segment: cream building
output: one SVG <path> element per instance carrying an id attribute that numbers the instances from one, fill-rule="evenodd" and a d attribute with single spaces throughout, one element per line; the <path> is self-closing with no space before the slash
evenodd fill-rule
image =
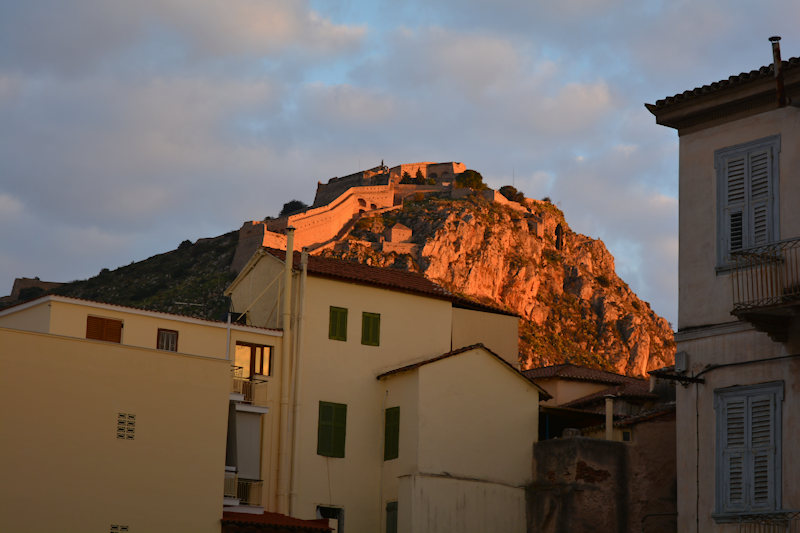
<path id="1" fill-rule="evenodd" d="M 537 436 L 539 394 L 547 394 L 517 371 L 517 316 L 455 297 L 421 275 L 298 254 L 290 266 L 284 263 L 284 251 L 259 249 L 227 290 L 236 313 L 255 326 L 283 329 L 286 341 L 286 374 L 281 374 L 281 437 L 278 444 L 277 499 L 264 501 L 267 507 L 302 519 L 329 518 L 338 531 L 367 532 L 486 531 L 499 524 L 505 532 L 525 532 L 525 485 L 531 481 L 532 446 Z"/>
<path id="2" fill-rule="evenodd" d="M 281 331 L 203 320 L 57 296 L 48 296 L 0 311 L 0 463 L 4 482 L 0 484 L 0 531 L 18 532 L 219 532 L 224 505 L 232 511 L 260 512 L 262 499 L 276 489 L 262 473 L 275 469 L 275 418 L 272 413 L 277 400 L 271 376 L 280 371 Z"/>
<path id="3" fill-rule="evenodd" d="M 781 63 L 777 40 L 772 46 L 778 61 L 766 67 L 669 97 L 647 106 L 658 123 L 676 129 L 680 139 L 679 163 L 680 177 L 679 310 L 675 372 L 660 373 L 686 385 L 677 389 L 678 531 L 691 532 L 738 531 L 747 524 L 784 528 L 791 521 L 797 529 L 797 511 L 800 507 L 800 450 L 793 441 L 800 428 L 800 306 L 800 158 L 800 110 L 788 101 L 800 101 L 800 59 L 794 58 Z"/>

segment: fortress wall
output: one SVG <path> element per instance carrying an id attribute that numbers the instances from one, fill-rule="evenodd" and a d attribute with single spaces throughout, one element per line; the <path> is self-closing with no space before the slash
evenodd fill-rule
<path id="1" fill-rule="evenodd" d="M 419 245 L 414 243 L 402 242 L 390 242 L 386 241 L 383 243 L 382 252 L 387 253 L 393 252 L 401 254 L 409 254 L 417 256 L 419 251 Z"/>
<path id="2" fill-rule="evenodd" d="M 436 174 L 437 183 L 448 182 L 452 182 L 457 174 L 463 173 L 466 169 L 465 164 L 458 162 L 449 162 L 445 163 L 440 163 L 430 164 L 427 170 L 428 174 Z"/>

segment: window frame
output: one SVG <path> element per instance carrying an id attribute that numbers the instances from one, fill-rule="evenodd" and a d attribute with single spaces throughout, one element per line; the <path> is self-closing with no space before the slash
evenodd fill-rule
<path id="1" fill-rule="evenodd" d="M 345 458 L 346 440 L 347 410 L 347 404 L 343 404 L 324 401 L 319 401 L 318 422 L 318 431 L 317 454 L 326 457 L 341 458 Z M 327 416 L 326 410 L 330 409 L 330 416 Z"/>
<path id="2" fill-rule="evenodd" d="M 714 389 L 715 429 L 715 505 L 713 517 L 719 523 L 735 520 L 742 515 L 753 515 L 779 512 L 782 506 L 781 484 L 782 464 L 782 405 L 784 398 L 784 381 L 776 381 L 765 383 Z M 752 442 L 753 416 L 751 402 L 758 398 L 769 398 L 771 402 L 769 409 L 770 415 L 771 452 L 768 452 L 766 469 L 771 478 L 768 483 L 771 491 L 770 501 L 761 505 L 753 501 L 755 497 L 751 479 L 755 477 L 756 459 L 753 455 L 764 455 L 764 448 L 756 449 Z M 728 430 L 728 409 L 732 402 L 745 402 L 742 426 L 742 446 L 728 445 L 728 440 L 731 436 Z M 738 505 L 727 500 L 730 489 L 730 475 L 726 461 L 734 455 L 741 455 L 742 503 Z"/>
<path id="3" fill-rule="evenodd" d="M 380 313 L 368 312 L 362 312 L 362 329 L 361 344 L 369 346 L 380 346 Z"/>
<path id="4" fill-rule="evenodd" d="M 399 457 L 399 441 L 400 419 L 400 406 L 396 406 L 385 409 L 384 434 L 384 461 L 396 459 Z"/>
<path id="5" fill-rule="evenodd" d="M 243 369 L 242 377 L 246 379 L 252 379 L 256 377 L 270 377 L 272 374 L 273 360 L 272 362 L 273 346 L 236 340 L 234 347 L 234 366 L 240 366 L 236 364 L 236 347 L 242 346 L 250 348 L 250 360 L 248 369 Z M 257 363 L 256 352 L 257 348 L 262 348 L 260 363 Z M 265 361 L 266 361 L 267 371 L 266 375 L 264 372 Z"/>
<path id="6" fill-rule="evenodd" d="M 348 309 L 334 306 L 329 306 L 329 340 L 346 341 L 347 339 L 347 327 Z"/>
<path id="7" fill-rule="evenodd" d="M 166 351 L 177 352 L 179 332 L 177 330 L 173 330 L 164 328 L 158 328 L 157 332 L 156 347 L 157 349 Z M 168 342 L 167 347 L 162 346 L 161 342 L 162 338 L 162 333 L 166 335 L 174 334 L 174 346 L 171 350 L 170 346 L 172 344 Z"/>
<path id="8" fill-rule="evenodd" d="M 742 241 L 741 247 L 734 251 L 742 250 L 755 246 L 775 242 L 780 239 L 779 217 L 779 199 L 781 135 L 777 134 L 748 142 L 716 150 L 714 154 L 714 164 L 717 183 L 717 218 L 716 222 L 717 270 L 727 271 L 732 267 L 729 216 L 737 209 L 741 211 Z M 753 200 L 750 167 L 745 168 L 744 186 L 744 198 L 740 207 L 729 205 L 727 162 L 738 157 L 744 157 L 747 161 L 754 152 L 769 150 L 769 161 L 767 181 L 768 190 L 766 200 Z M 753 203 L 766 202 L 766 242 L 756 244 L 754 234 Z"/>

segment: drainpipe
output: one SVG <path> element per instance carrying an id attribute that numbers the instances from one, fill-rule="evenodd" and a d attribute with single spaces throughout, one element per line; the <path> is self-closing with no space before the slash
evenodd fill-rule
<path id="1" fill-rule="evenodd" d="M 772 43 L 773 61 L 773 69 L 776 82 L 776 92 L 778 107 L 781 108 L 787 106 L 787 99 L 784 84 L 784 79 L 779 41 L 781 40 L 781 36 L 773 36 L 768 39 Z"/>
<path id="2" fill-rule="evenodd" d="M 614 397 L 611 395 L 607 395 L 605 398 L 605 440 L 613 441 L 613 409 Z"/>
<path id="3" fill-rule="evenodd" d="M 288 495 L 290 476 L 289 472 L 290 462 L 289 405 L 289 388 L 291 356 L 291 306 L 294 228 L 290 226 L 286 228 L 287 242 L 285 259 L 282 325 L 283 331 L 283 356 L 281 362 L 280 424 L 279 462 L 278 467 L 278 508 L 280 513 L 288 514 Z"/>
<path id="4" fill-rule="evenodd" d="M 302 336 L 304 320 L 304 304 L 308 259 L 308 248 L 304 247 L 301 254 L 301 272 L 299 290 L 299 299 L 294 356 L 294 384 L 293 391 L 294 399 L 292 433 L 292 445 L 290 483 L 289 515 L 292 516 L 296 509 L 297 490 L 298 436 L 298 425 L 300 409 L 300 362 L 302 350 Z"/>

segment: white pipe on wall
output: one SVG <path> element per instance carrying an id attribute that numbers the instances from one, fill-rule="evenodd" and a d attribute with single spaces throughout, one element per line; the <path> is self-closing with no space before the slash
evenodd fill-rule
<path id="1" fill-rule="evenodd" d="M 294 227 L 288 227 L 286 231 L 287 239 L 284 274 L 285 274 L 282 322 L 283 334 L 283 355 L 281 359 L 280 425 L 280 436 L 278 470 L 278 508 L 280 513 L 288 514 L 288 503 L 290 475 L 290 462 L 289 405 L 290 365 L 292 361 L 291 306 L 293 255 Z"/>

